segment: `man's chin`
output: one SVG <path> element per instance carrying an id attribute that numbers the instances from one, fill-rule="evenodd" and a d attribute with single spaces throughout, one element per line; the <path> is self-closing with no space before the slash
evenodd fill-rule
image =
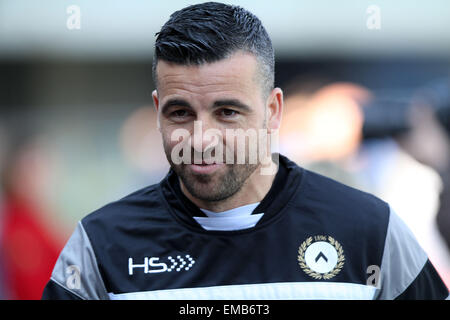
<path id="1" fill-rule="evenodd" d="M 224 190 L 220 190 L 222 186 L 214 179 L 207 179 L 211 177 L 205 176 L 196 176 L 198 177 L 185 179 L 181 179 L 184 186 L 192 197 L 203 201 L 212 202 L 223 200 L 229 196 L 224 194 Z"/>
<path id="2" fill-rule="evenodd" d="M 218 201 L 228 198 L 233 191 L 230 189 L 226 188 L 225 180 L 227 180 L 226 173 L 221 174 L 215 170 L 211 172 L 206 173 L 200 170 L 192 170 L 187 167 L 192 165 L 187 165 L 182 172 L 177 173 L 186 190 L 194 197 L 200 200 L 211 202 Z"/>
<path id="3" fill-rule="evenodd" d="M 244 183 L 255 169 L 255 166 L 243 165 L 233 165 L 221 164 L 205 165 L 183 164 L 179 166 L 173 166 L 174 170 L 180 178 L 186 190 L 195 198 L 205 201 L 215 202 L 224 200 L 232 196 L 239 191 Z"/>

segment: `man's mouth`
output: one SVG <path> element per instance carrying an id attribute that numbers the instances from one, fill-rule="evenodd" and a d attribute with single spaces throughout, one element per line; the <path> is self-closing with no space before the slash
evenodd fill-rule
<path id="1" fill-rule="evenodd" d="M 192 171 L 198 174 L 210 174 L 214 172 L 226 164 L 222 163 L 211 162 L 209 160 L 208 162 L 203 160 L 202 163 L 198 164 L 193 163 L 188 165 Z"/>

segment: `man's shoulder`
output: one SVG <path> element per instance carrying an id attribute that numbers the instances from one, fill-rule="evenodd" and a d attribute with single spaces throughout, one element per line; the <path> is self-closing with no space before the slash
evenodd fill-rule
<path id="1" fill-rule="evenodd" d="M 372 194 L 352 187 L 320 174 L 303 168 L 303 180 L 299 189 L 299 196 L 294 203 L 310 212 L 314 212 L 317 217 L 322 217 L 327 221 L 341 225 L 345 229 L 355 228 L 362 230 L 369 228 L 374 231 L 375 228 L 384 235 L 388 225 L 390 210 L 389 204 Z"/>
<path id="2" fill-rule="evenodd" d="M 84 227 L 91 225 L 113 225 L 120 224 L 124 225 L 156 215 L 162 211 L 163 206 L 159 189 L 159 183 L 144 187 L 129 194 L 115 201 L 113 201 L 86 215 L 81 221 Z"/>
<path id="3" fill-rule="evenodd" d="M 378 197 L 368 192 L 350 186 L 333 179 L 312 171 L 304 169 L 304 173 L 306 177 L 307 192 L 310 199 L 320 200 L 325 198 L 329 201 L 345 204 L 351 202 L 352 205 L 358 205 L 358 208 L 364 208 L 375 207 L 383 210 L 388 208 L 388 204 Z"/>

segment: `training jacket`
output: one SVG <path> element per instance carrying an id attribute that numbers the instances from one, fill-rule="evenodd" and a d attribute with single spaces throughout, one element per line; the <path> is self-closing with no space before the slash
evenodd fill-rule
<path id="1" fill-rule="evenodd" d="M 229 299 L 446 299 L 450 293 L 413 235 L 388 204 L 372 195 L 352 188 L 300 167 L 285 157 L 279 154 L 279 168 L 270 191 L 251 214 L 264 214 L 254 227 L 233 231 L 209 231 L 202 228 L 193 217 L 205 217 L 204 213 L 181 193 L 178 176 L 171 170 L 160 183 L 144 188 L 105 206 L 88 215 L 81 220 L 59 256 L 50 279 L 43 292 L 42 299 Z"/>

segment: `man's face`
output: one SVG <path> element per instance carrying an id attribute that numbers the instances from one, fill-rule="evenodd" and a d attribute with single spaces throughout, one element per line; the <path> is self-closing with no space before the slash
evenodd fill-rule
<path id="1" fill-rule="evenodd" d="M 225 152 L 232 152 L 235 161 L 239 152 L 236 139 L 227 139 L 227 131 L 239 129 L 246 131 L 249 129 L 257 131 L 266 128 L 268 120 L 271 116 L 257 72 L 258 63 L 254 55 L 238 52 L 230 57 L 213 63 L 196 66 L 186 66 L 160 61 L 157 66 L 158 84 L 158 91 L 153 93 L 154 102 L 158 112 L 158 120 L 167 159 L 185 187 L 191 195 L 204 201 L 218 201 L 226 199 L 236 193 L 261 164 L 258 163 L 240 163 L 225 161 Z M 192 155 L 187 162 L 175 165 L 172 152 L 181 142 L 172 135 L 177 128 L 189 133 L 190 139 L 183 140 Z M 208 159 L 215 156 L 218 144 L 222 146 L 224 159 L 210 164 Z M 222 134 L 213 139 L 205 133 L 212 129 Z M 194 156 L 201 156 L 203 163 L 194 163 Z M 202 127 L 199 133 L 199 123 Z M 247 153 L 244 158 L 249 159 Z"/>

